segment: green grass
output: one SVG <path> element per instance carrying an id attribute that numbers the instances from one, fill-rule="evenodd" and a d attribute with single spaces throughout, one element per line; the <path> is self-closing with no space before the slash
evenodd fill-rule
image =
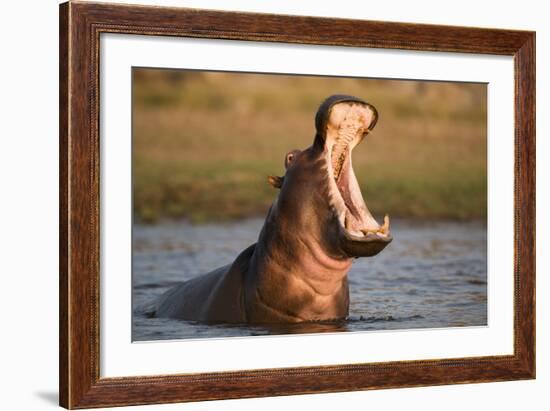
<path id="1" fill-rule="evenodd" d="M 467 84 L 220 73 L 208 73 L 142 69 L 134 69 L 133 119 L 134 211 L 139 221 L 153 222 L 166 218 L 186 218 L 196 222 L 233 219 L 265 214 L 277 192 L 266 181 L 267 175 L 282 175 L 284 154 L 294 148 L 305 148 L 311 144 L 314 132 L 313 121 L 318 104 L 331 93 L 348 93 L 362 97 L 376 106 L 380 114 L 379 123 L 367 140 L 354 150 L 354 168 L 369 207 L 376 216 L 388 212 L 394 217 L 471 219 L 486 217 L 486 89 L 485 85 Z"/>

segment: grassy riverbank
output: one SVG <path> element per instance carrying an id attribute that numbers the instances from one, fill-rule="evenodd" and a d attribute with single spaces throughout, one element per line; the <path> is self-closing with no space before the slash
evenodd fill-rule
<path id="1" fill-rule="evenodd" d="M 294 148 L 305 148 L 311 144 L 314 132 L 313 119 L 319 103 L 330 94 L 347 93 L 362 97 L 377 107 L 381 117 L 372 134 L 354 152 L 353 165 L 369 208 L 377 217 L 386 212 L 395 217 L 468 219 L 486 217 L 486 110 L 485 85 L 306 77 L 135 69 L 133 87 L 133 155 L 134 211 L 138 221 L 152 222 L 165 218 L 186 218 L 198 222 L 231 219 L 264 214 L 276 193 L 267 183 L 267 175 L 282 175 L 284 154 Z"/>

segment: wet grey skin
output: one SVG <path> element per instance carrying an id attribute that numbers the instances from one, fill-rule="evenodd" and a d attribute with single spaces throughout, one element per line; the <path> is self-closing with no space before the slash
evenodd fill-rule
<path id="1" fill-rule="evenodd" d="M 290 151 L 285 158 L 285 175 L 281 177 L 269 177 L 269 184 L 280 190 L 269 211 L 257 242 L 246 249 L 230 264 L 175 286 L 161 296 L 156 305 L 155 316 L 214 323 L 292 323 L 310 321 L 326 321 L 347 318 L 349 310 L 349 293 L 347 275 L 354 258 L 375 256 L 392 241 L 387 215 L 382 226 L 378 224 L 369 211 L 363 199 L 352 167 L 351 152 L 374 127 L 378 119 L 378 113 L 373 106 L 355 97 L 344 95 L 335 95 L 326 99 L 320 106 L 315 118 L 316 131 L 313 144 L 307 149 Z"/>

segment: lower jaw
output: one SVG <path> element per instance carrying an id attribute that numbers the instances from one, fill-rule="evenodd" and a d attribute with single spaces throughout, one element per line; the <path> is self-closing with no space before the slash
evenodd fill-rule
<path id="1" fill-rule="evenodd" d="M 389 216 L 385 215 L 382 226 L 377 222 L 368 210 L 364 202 L 362 194 L 359 189 L 350 163 L 346 163 L 342 169 L 335 187 L 338 191 L 338 195 L 341 201 L 340 206 L 340 222 L 345 230 L 350 234 L 357 237 L 361 237 L 370 234 L 375 234 L 383 237 L 388 235 L 389 231 Z"/>
<path id="2" fill-rule="evenodd" d="M 338 213 L 342 227 L 346 232 L 355 237 L 363 237 L 374 234 L 382 238 L 387 238 L 389 235 L 389 217 L 385 215 L 383 224 L 381 225 L 374 219 L 366 207 L 365 203 L 352 167 L 351 158 L 354 145 L 347 148 L 341 161 L 333 162 L 334 154 L 331 150 L 327 160 L 331 169 L 330 177 L 334 182 L 332 189 L 338 192 L 332 194 L 339 197 Z M 336 178 L 333 174 L 337 174 Z"/>

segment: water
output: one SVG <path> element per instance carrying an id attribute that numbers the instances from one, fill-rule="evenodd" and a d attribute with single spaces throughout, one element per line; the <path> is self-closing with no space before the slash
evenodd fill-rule
<path id="1" fill-rule="evenodd" d="M 469 326 L 487 325 L 487 269 L 486 226 L 480 223 L 446 222 L 423 223 L 404 221 L 392 221 L 393 242 L 376 257 L 356 259 L 349 274 L 350 300 L 350 316 L 345 321 L 270 327 L 242 325 L 210 325 L 181 320 L 150 318 L 143 312 L 145 308 L 172 285 L 232 262 L 240 252 L 255 241 L 263 223 L 263 219 L 250 219 L 226 224 L 192 225 L 186 222 L 166 223 L 147 226 L 138 224 L 134 228 L 133 282 L 133 341 L 262 335 L 292 333 L 383 330 Z"/>

